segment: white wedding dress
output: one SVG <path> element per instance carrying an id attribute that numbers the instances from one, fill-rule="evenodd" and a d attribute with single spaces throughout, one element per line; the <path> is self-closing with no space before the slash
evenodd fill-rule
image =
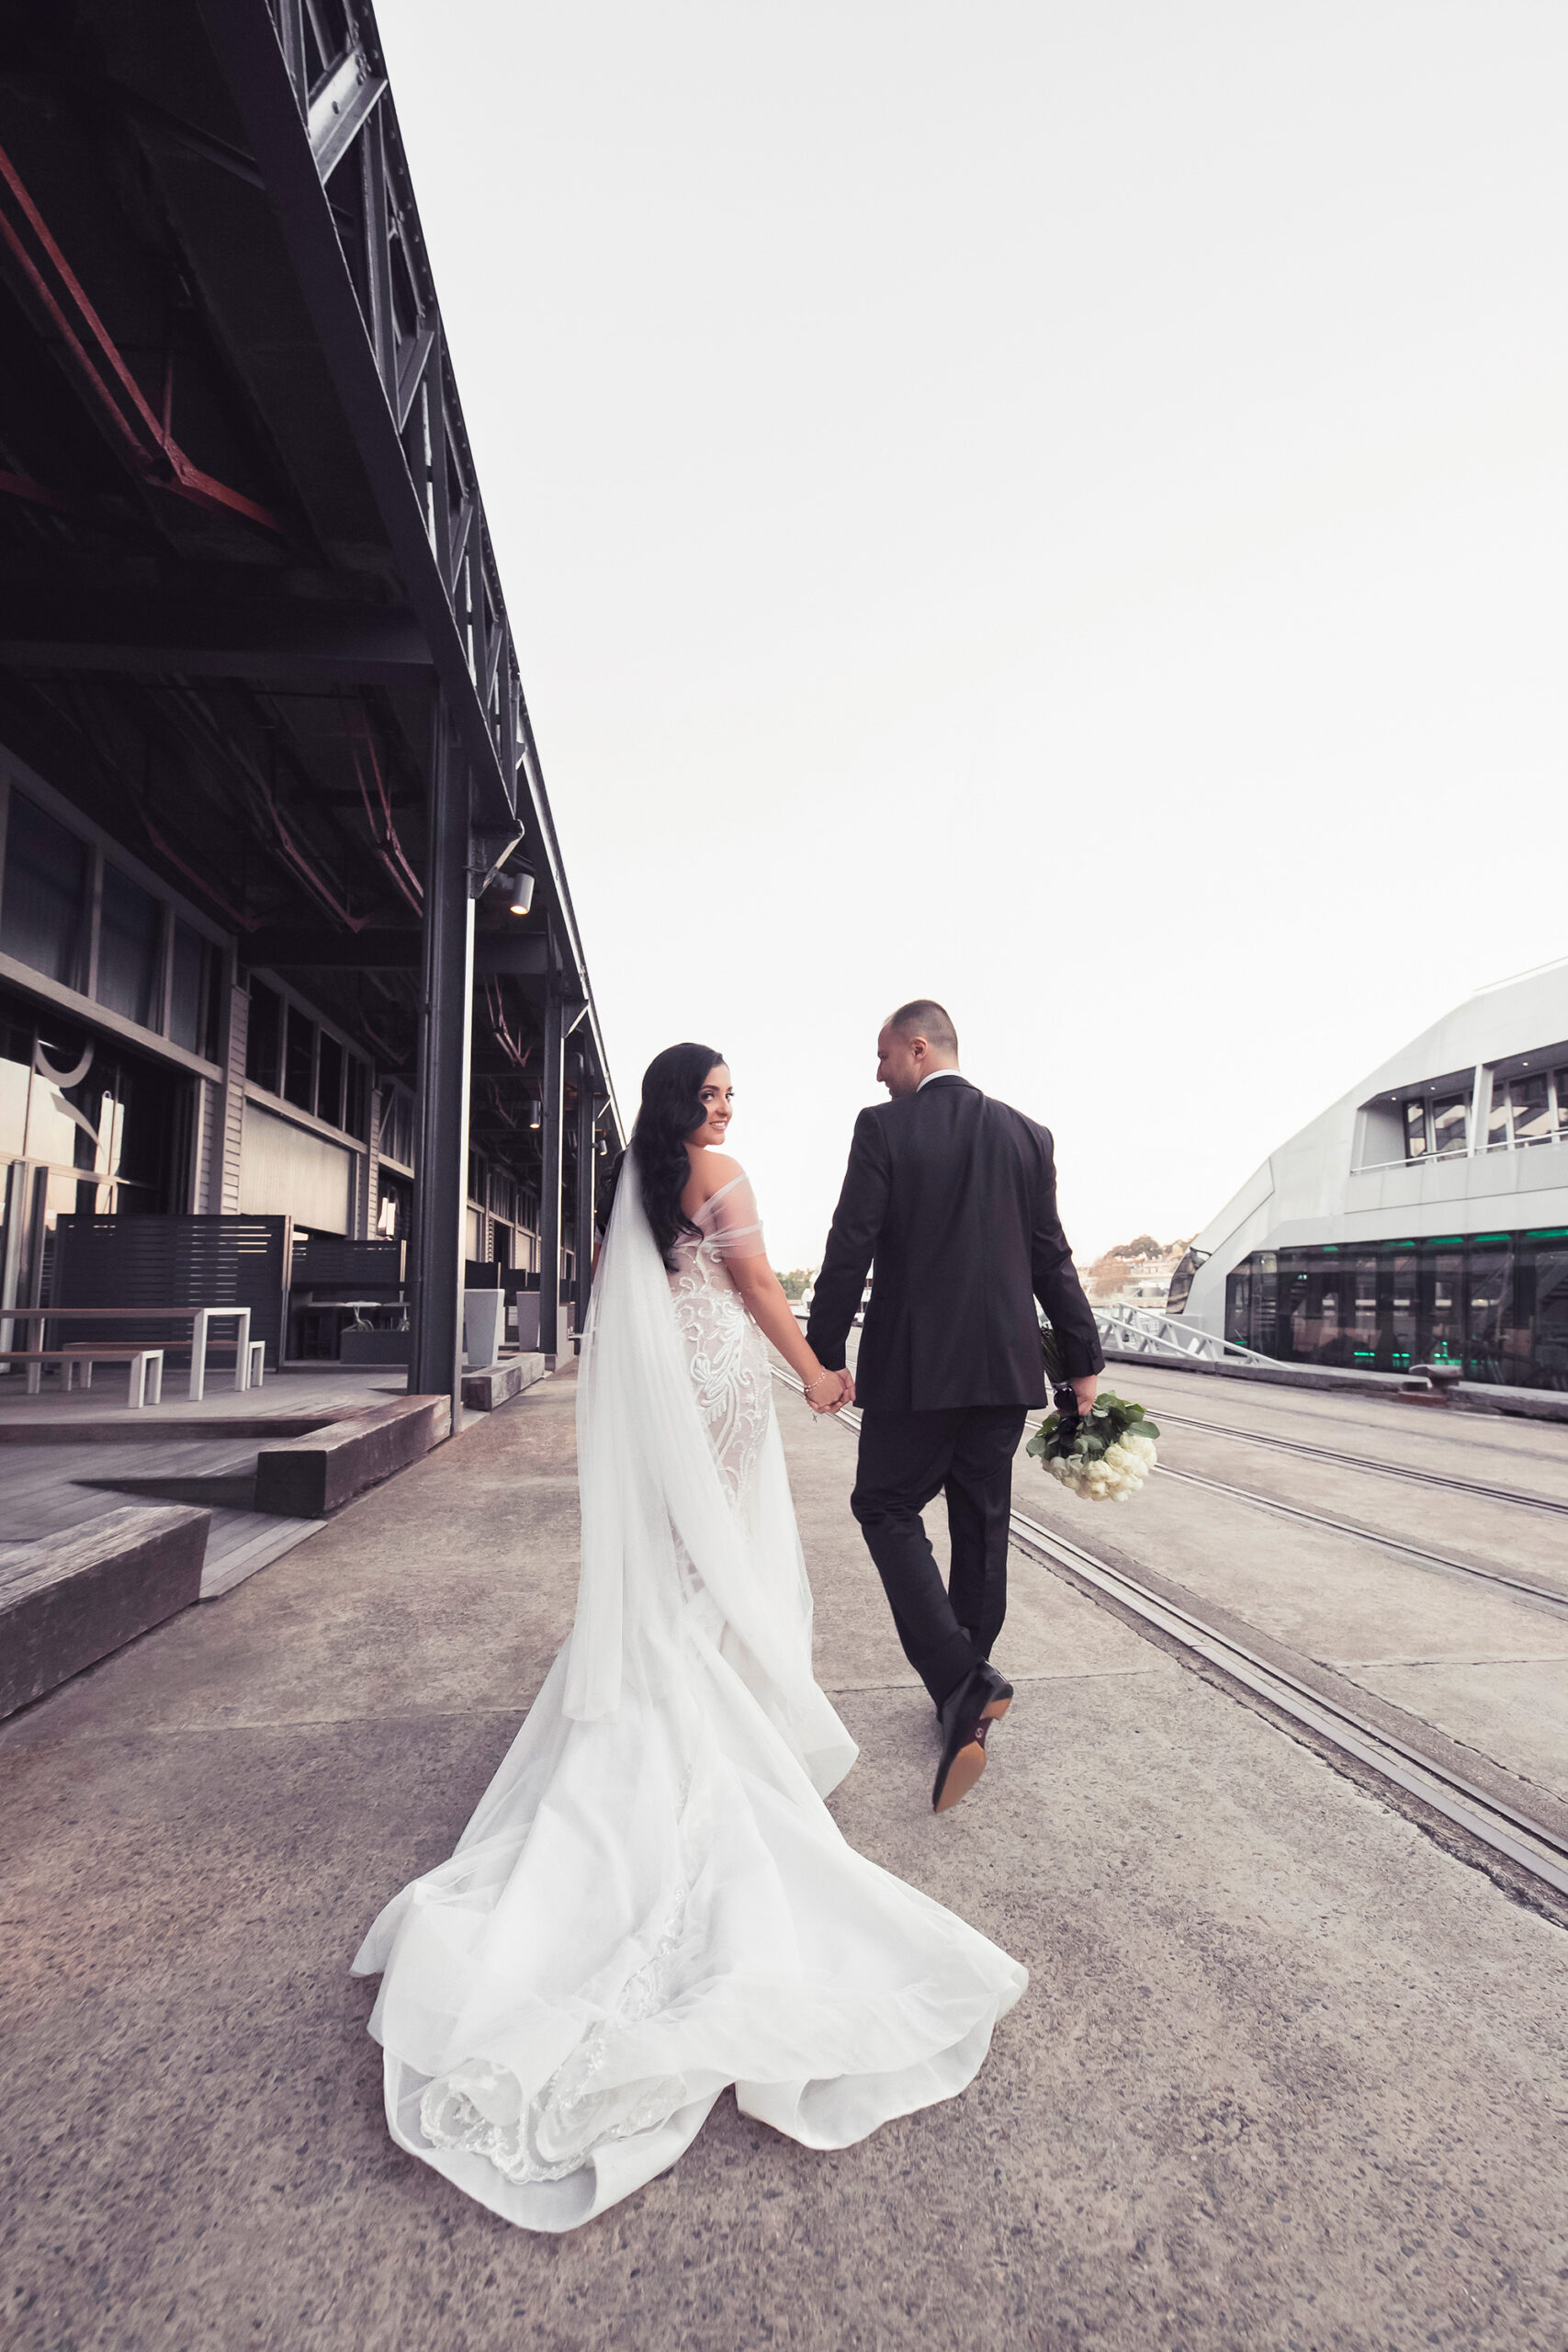
<path id="1" fill-rule="evenodd" d="M 677 2161 L 728 2085 L 744 2111 L 811 2147 L 839 2147 L 966 2086 L 985 2060 L 994 2025 L 1025 1989 L 1026 1971 L 964 1922 L 849 1848 L 823 1803 L 858 1752 L 811 1674 L 811 1603 L 773 1408 L 767 1351 L 724 1262 L 763 1248 L 749 1183 L 740 1176 L 706 1203 L 671 1276 L 659 1257 L 626 1155 L 583 1338 L 578 1413 L 583 1555 L 575 1627 L 450 1860 L 404 1889 L 377 1918 L 353 1966 L 384 1976 L 369 2028 L 384 2046 L 386 2109 L 393 2138 L 498 2214 L 532 2229 L 561 2232 L 587 2221 Z"/>

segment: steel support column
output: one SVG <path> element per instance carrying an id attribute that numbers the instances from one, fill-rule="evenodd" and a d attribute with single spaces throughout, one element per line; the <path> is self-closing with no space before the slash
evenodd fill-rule
<path id="1" fill-rule="evenodd" d="M 574 1330 L 580 1338 L 585 1324 L 590 1290 L 593 1229 L 595 1162 L 594 1154 L 595 1106 L 586 1048 L 577 1057 L 577 1109 L 576 1130 L 577 1160 L 574 1243 Z"/>
<path id="2" fill-rule="evenodd" d="M 27 1272 L 28 1209 L 33 1167 L 24 1159 L 10 1161 L 6 1175 L 4 1225 L 0 1231 L 0 1308 L 29 1304 L 24 1294 Z M 9 1348 L 16 1343 L 13 1320 L 0 1313 L 0 1348 Z M 37 1327 L 24 1325 L 23 1345 L 41 1345 L 41 1336 L 37 1334 Z"/>
<path id="3" fill-rule="evenodd" d="M 463 1274 L 465 1256 L 474 909 L 468 888 L 469 790 L 467 763 L 453 741 L 445 707 L 437 699 L 433 725 L 427 866 L 425 879 L 415 1202 L 412 1251 L 412 1334 L 409 1384 L 411 1393 L 451 1395 L 456 1429 L 460 1404 Z"/>
<path id="4" fill-rule="evenodd" d="M 568 1012 L 553 974 L 547 1001 L 542 1073 L 540 1208 L 541 1266 L 540 1271 L 539 1351 L 552 1360 L 559 1353 L 559 1317 L 564 1119 L 564 1049 Z"/>

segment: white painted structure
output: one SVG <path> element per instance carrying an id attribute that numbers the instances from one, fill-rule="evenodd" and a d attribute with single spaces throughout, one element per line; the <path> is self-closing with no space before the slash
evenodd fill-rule
<path id="1" fill-rule="evenodd" d="M 1270 1155 L 1195 1239 L 1193 1256 L 1200 1260 L 1183 1311 L 1187 1322 L 1217 1337 L 1225 1333 L 1227 1277 L 1253 1253 L 1325 1244 L 1340 1247 L 1568 1227 L 1568 957 L 1545 967 L 1483 989 L 1396 1053 Z"/>

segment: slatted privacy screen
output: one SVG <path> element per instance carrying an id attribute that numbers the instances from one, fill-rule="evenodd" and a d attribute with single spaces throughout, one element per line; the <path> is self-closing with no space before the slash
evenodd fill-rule
<path id="1" fill-rule="evenodd" d="M 292 1242 L 292 1220 L 283 1216 L 62 1215 L 57 1221 L 50 1305 L 125 1308 L 124 1320 L 91 1326 L 92 1338 L 164 1345 L 171 1360 L 188 1361 L 188 1337 L 168 1324 L 137 1320 L 136 1310 L 205 1306 L 249 1306 L 251 1339 L 265 1340 L 267 1367 L 279 1363 Z M 220 1327 L 209 1335 L 209 1363 L 231 1360 L 232 1328 Z M 51 1340 L 87 1338 L 86 1328 L 60 1325 Z"/>
<path id="2" fill-rule="evenodd" d="M 348 1240 L 311 1234 L 295 1239 L 290 1286 L 296 1291 L 338 1292 L 347 1295 L 368 1295 L 384 1292 L 394 1296 L 402 1284 L 403 1242 L 397 1240 Z"/>

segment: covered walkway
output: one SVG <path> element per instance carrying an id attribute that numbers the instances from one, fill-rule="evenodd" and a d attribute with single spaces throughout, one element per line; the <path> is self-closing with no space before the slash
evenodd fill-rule
<path id="1" fill-rule="evenodd" d="M 1042 1569 L 1020 1560 L 1003 1657 L 1020 1695 L 981 1791 L 940 1824 L 927 1810 L 932 1737 L 846 1508 L 853 1444 L 779 1396 L 818 1608 L 819 1671 L 864 1751 L 834 1809 L 853 1841 L 964 1914 L 1027 1962 L 1033 1983 L 967 2096 L 829 2157 L 779 2141 L 724 2103 L 680 2168 L 579 2234 L 555 2242 L 512 2232 L 390 2147 L 379 2114 L 378 2055 L 363 2030 L 373 1991 L 346 1974 L 361 1930 L 390 1891 L 447 1851 L 570 1623 L 576 1566 L 572 1380 L 564 1372 L 344 1510 L 305 1546 L 53 1693 L 0 1732 L 6 2049 L 1 2135 L 5 2310 L 17 2352 L 225 2346 L 316 2347 L 1282 2347 L 1465 2346 L 1558 2352 L 1568 2335 L 1561 2217 L 1568 2202 L 1568 1939 L 1302 1747 Z"/>

